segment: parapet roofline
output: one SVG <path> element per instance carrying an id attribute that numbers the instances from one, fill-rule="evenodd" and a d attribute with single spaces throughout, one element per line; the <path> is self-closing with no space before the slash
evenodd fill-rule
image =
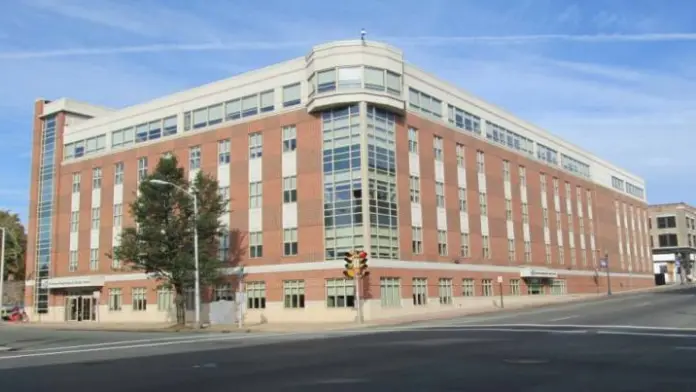
<path id="1" fill-rule="evenodd" d="M 115 109 L 104 107 L 83 102 L 66 98 L 60 98 L 60 99 L 48 102 L 44 106 L 43 111 L 39 117 L 44 117 L 61 112 L 67 112 L 92 118 L 106 115 L 115 112 Z"/>

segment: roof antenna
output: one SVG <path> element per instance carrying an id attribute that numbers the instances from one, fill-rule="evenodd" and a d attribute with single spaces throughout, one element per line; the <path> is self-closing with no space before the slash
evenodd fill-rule
<path id="1" fill-rule="evenodd" d="M 361 30 L 361 39 L 364 44 L 365 42 L 365 38 L 367 33 L 365 29 L 363 27 Z"/>

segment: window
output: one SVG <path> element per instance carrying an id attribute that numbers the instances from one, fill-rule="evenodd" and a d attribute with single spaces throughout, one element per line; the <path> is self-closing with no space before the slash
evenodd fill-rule
<path id="1" fill-rule="evenodd" d="M 220 201 L 225 204 L 224 205 L 224 212 L 229 212 L 230 210 L 230 189 L 229 185 L 224 187 L 219 187 L 218 192 L 218 194 L 221 200 Z"/>
<path id="2" fill-rule="evenodd" d="M 512 221 L 513 219 L 512 204 L 512 200 L 508 199 L 506 199 L 505 202 L 506 216 L 506 220 L 508 221 Z"/>
<path id="3" fill-rule="evenodd" d="M 336 73 L 335 69 L 322 70 L 324 71 L 317 72 L 317 93 L 323 93 L 333 91 L 336 89 Z"/>
<path id="4" fill-rule="evenodd" d="M 119 130 L 112 132 L 112 143 L 111 145 L 112 149 L 120 148 L 121 147 L 125 147 L 133 144 L 134 140 L 134 130 L 133 127 Z"/>
<path id="5" fill-rule="evenodd" d="M 249 234 L 250 239 L 249 240 L 249 254 L 251 258 L 261 258 L 263 255 L 263 236 L 262 232 L 253 232 Z"/>
<path id="6" fill-rule="evenodd" d="M 260 132 L 256 132 L 249 135 L 249 159 L 262 158 L 262 135 Z"/>
<path id="7" fill-rule="evenodd" d="M 563 245 L 559 245 L 558 247 L 559 259 L 559 264 L 562 265 L 564 264 L 564 250 Z"/>
<path id="8" fill-rule="evenodd" d="M 477 134 L 481 134 L 481 119 L 478 117 L 459 108 L 452 105 L 448 105 L 448 118 L 449 122 L 458 128 L 466 130 Z"/>
<path id="9" fill-rule="evenodd" d="M 477 150 L 477 172 L 483 174 L 485 173 L 485 159 L 484 152 L 479 150 L 478 152 Z"/>
<path id="10" fill-rule="evenodd" d="M 263 183 L 259 181 L 260 182 L 253 182 L 249 184 L 250 197 L 249 202 L 249 208 L 262 208 Z"/>
<path id="11" fill-rule="evenodd" d="M 132 311 L 146 311 L 147 307 L 147 303 L 146 288 L 132 288 Z"/>
<path id="12" fill-rule="evenodd" d="M 545 244 L 545 260 L 546 264 L 550 264 L 552 263 L 551 254 L 551 245 L 549 244 Z"/>
<path id="13" fill-rule="evenodd" d="M 482 250 L 483 258 L 485 259 L 489 259 L 491 258 L 490 245 L 489 240 L 489 236 L 485 235 L 483 236 L 482 237 Z"/>
<path id="14" fill-rule="evenodd" d="M 510 295 L 515 296 L 519 296 L 520 294 L 520 279 L 510 279 Z"/>
<path id="15" fill-rule="evenodd" d="M 93 271 L 97 271 L 99 267 L 99 249 L 97 248 L 91 248 L 90 251 L 90 270 Z"/>
<path id="16" fill-rule="evenodd" d="M 438 252 L 440 256 L 446 256 L 447 254 L 447 232 L 443 230 L 438 230 Z"/>
<path id="17" fill-rule="evenodd" d="M 420 182 L 419 177 L 415 176 L 410 176 L 410 198 L 412 203 L 420 203 Z"/>
<path id="18" fill-rule="evenodd" d="M 440 304 L 445 305 L 451 305 L 453 302 L 453 293 L 452 278 L 440 278 L 438 284 L 438 295 Z"/>
<path id="19" fill-rule="evenodd" d="M 470 244 L 469 233 L 461 233 L 460 236 L 460 256 L 463 257 L 470 257 Z"/>
<path id="20" fill-rule="evenodd" d="M 195 170 L 200 169 L 201 163 L 201 150 L 200 146 L 194 146 L 189 149 L 189 170 Z"/>
<path id="21" fill-rule="evenodd" d="M 247 117 L 252 116 L 258 114 L 258 94 L 253 94 L 255 95 L 251 95 L 241 98 L 241 117 Z"/>
<path id="22" fill-rule="evenodd" d="M 544 173 L 540 173 L 540 185 L 542 194 L 545 194 L 547 191 L 547 185 L 546 176 Z"/>
<path id="23" fill-rule="evenodd" d="M 364 72 L 365 80 L 365 88 L 368 89 L 380 91 L 385 91 L 385 71 L 382 69 L 366 67 Z"/>
<path id="24" fill-rule="evenodd" d="M 529 224 L 529 220 L 528 205 L 527 203 L 522 203 L 522 220 L 523 224 Z"/>
<path id="25" fill-rule="evenodd" d="M 434 117 L 441 118 L 442 116 L 442 101 L 427 94 L 421 92 L 410 87 L 409 92 L 409 104 L 410 108 L 419 111 L 423 113 Z"/>
<path id="26" fill-rule="evenodd" d="M 117 245 L 115 244 L 113 245 L 112 246 L 112 257 L 111 268 L 115 270 L 121 268 L 121 263 L 119 259 L 114 255 L 115 249 L 114 249 Z"/>
<path id="27" fill-rule="evenodd" d="M 122 290 L 119 288 L 113 288 L 109 290 L 109 294 L 108 311 L 122 311 Z"/>
<path id="28" fill-rule="evenodd" d="M 163 136 L 168 136 L 173 135 L 177 133 L 177 116 L 170 116 L 172 117 L 168 117 L 163 120 Z"/>
<path id="29" fill-rule="evenodd" d="M 526 172 L 526 168 L 523 166 L 519 166 L 519 174 L 520 186 L 522 187 L 526 187 L 527 185 Z"/>
<path id="30" fill-rule="evenodd" d="M 228 231 L 223 231 L 218 234 L 218 243 L 217 256 L 218 260 L 222 263 L 227 263 L 230 259 L 229 251 L 230 245 L 230 235 Z"/>
<path id="31" fill-rule="evenodd" d="M 266 309 L 266 287 L 265 282 L 246 282 L 247 304 L 247 309 Z"/>
<path id="32" fill-rule="evenodd" d="M 350 279 L 328 279 L 326 282 L 326 295 L 327 307 L 332 308 L 351 308 L 355 306 L 355 287 L 354 280 Z"/>
<path id="33" fill-rule="evenodd" d="M 296 176 L 289 177 L 283 177 L 283 203 L 293 203 L 297 202 L 297 195 Z"/>
<path id="34" fill-rule="evenodd" d="M 558 152 L 555 150 L 538 143 L 537 144 L 537 158 L 541 160 L 545 161 L 553 165 L 558 165 Z"/>
<path id="35" fill-rule="evenodd" d="M 442 182 L 436 182 L 435 186 L 436 194 L 436 206 L 439 208 L 444 208 L 445 206 L 444 185 Z"/>
<path id="36" fill-rule="evenodd" d="M 442 138 L 438 136 L 434 136 L 433 141 L 433 145 L 434 157 L 435 161 L 442 162 L 443 160 L 443 140 Z"/>
<path id="37" fill-rule="evenodd" d="M 231 284 L 227 283 L 221 283 L 223 284 L 218 284 L 214 286 L 213 291 L 213 301 L 234 301 L 234 293 Z"/>
<path id="38" fill-rule="evenodd" d="M 526 263 L 531 263 L 532 259 L 531 248 L 531 242 L 526 240 L 525 242 L 524 240 L 524 258 Z"/>
<path id="39" fill-rule="evenodd" d="M 493 286 L 492 279 L 482 279 L 482 295 L 486 297 L 489 297 L 494 295 L 494 291 Z"/>
<path id="40" fill-rule="evenodd" d="M 282 128 L 283 140 L 283 152 L 289 152 L 297 150 L 297 143 L 296 128 L 293 124 L 292 126 L 287 126 Z"/>
<path id="41" fill-rule="evenodd" d="M 218 165 L 226 165 L 230 163 L 230 142 L 229 138 L 224 140 L 218 140 Z"/>
<path id="42" fill-rule="evenodd" d="M 658 243 L 659 247 L 677 247 L 678 245 L 678 241 L 677 234 L 662 234 L 658 235 Z"/>
<path id="43" fill-rule="evenodd" d="M 565 295 L 566 293 L 566 280 L 554 279 L 551 285 L 551 295 Z"/>
<path id="44" fill-rule="evenodd" d="M 464 297 L 471 297 L 475 296 L 475 283 L 474 279 L 468 278 L 464 278 L 462 282 L 462 293 Z"/>
<path id="45" fill-rule="evenodd" d="M 69 251 L 69 272 L 73 272 L 77 271 L 78 265 L 78 251 L 74 250 Z"/>
<path id="46" fill-rule="evenodd" d="M 427 280 L 424 278 L 414 278 L 412 281 L 412 287 L 413 295 L 412 293 L 413 301 L 413 305 L 418 306 L 423 306 L 427 305 Z"/>
<path id="47" fill-rule="evenodd" d="M 362 67 L 342 67 L 338 69 L 338 89 L 351 89 L 362 88 L 362 77 L 363 71 Z"/>
<path id="48" fill-rule="evenodd" d="M 98 189 L 101 189 L 102 181 L 102 169 L 100 168 L 93 168 L 92 171 L 92 189 L 94 190 Z"/>
<path id="49" fill-rule="evenodd" d="M 465 149 L 463 145 L 458 143 L 456 145 L 456 150 L 457 166 L 463 168 L 465 168 Z"/>
<path id="50" fill-rule="evenodd" d="M 157 291 L 157 311 L 169 311 L 172 309 L 174 293 L 172 289 L 160 288 Z"/>
<path id="51" fill-rule="evenodd" d="M 503 160 L 503 178 L 504 182 L 510 182 L 510 162 L 507 160 Z"/>
<path id="52" fill-rule="evenodd" d="M 301 103 L 301 86 L 300 82 L 295 84 L 286 86 L 283 87 L 283 106 L 288 107 L 297 105 Z"/>
<path id="53" fill-rule="evenodd" d="M 505 147 L 519 151 L 531 156 L 533 153 L 534 142 L 531 140 L 517 133 L 493 123 L 489 121 L 486 121 L 486 135 L 487 139 L 500 145 L 507 146 Z"/>
<path id="54" fill-rule="evenodd" d="M 382 307 L 401 307 L 401 287 L 399 278 L 389 277 L 381 277 L 380 280 L 380 299 Z"/>
<path id="55" fill-rule="evenodd" d="M 409 145 L 409 152 L 411 153 L 418 154 L 418 130 L 412 127 L 409 127 L 408 135 Z"/>
<path id="56" fill-rule="evenodd" d="M 578 175 L 585 178 L 591 178 L 590 167 L 589 165 L 565 154 L 561 154 L 561 161 L 562 167 L 566 170 L 570 172 Z"/>
<path id="57" fill-rule="evenodd" d="M 241 118 L 241 99 L 236 99 L 225 102 L 225 121 L 230 121 L 237 120 Z"/>
<path id="58" fill-rule="evenodd" d="M 676 217 L 674 216 L 661 216 L 663 217 L 658 217 L 656 218 L 657 224 L 657 228 L 660 229 L 672 228 L 676 228 Z"/>
<path id="59" fill-rule="evenodd" d="M 284 229 L 283 238 L 284 252 L 284 256 L 294 256 L 298 254 L 298 245 L 297 228 L 291 228 L 289 229 Z"/>
<path id="60" fill-rule="evenodd" d="M 467 212 L 467 200 L 466 189 L 464 188 L 459 188 L 458 192 L 459 198 L 459 208 L 460 212 Z"/>
<path id="61" fill-rule="evenodd" d="M 481 216 L 487 216 L 487 197 L 486 193 L 480 192 L 479 194 L 479 198 L 480 212 Z"/>
<path id="62" fill-rule="evenodd" d="M 114 185 L 116 185 L 123 184 L 124 176 L 124 164 L 123 162 L 119 162 L 115 164 L 114 169 Z"/>
<path id="63" fill-rule="evenodd" d="M 81 174 L 79 173 L 73 173 L 72 176 L 72 193 L 78 193 L 80 192 Z"/>
<path id="64" fill-rule="evenodd" d="M 415 254 L 422 254 L 423 252 L 422 235 L 422 228 L 418 227 L 412 227 L 412 253 Z"/>
<path id="65" fill-rule="evenodd" d="M 397 95 L 401 95 L 401 75 L 394 73 L 390 71 L 387 71 L 387 92 L 391 94 Z"/>
<path id="66" fill-rule="evenodd" d="M 514 239 L 509 238 L 508 241 L 508 260 L 511 261 L 515 261 L 516 258 L 515 243 Z"/>
<path id="67" fill-rule="evenodd" d="M 305 308 L 305 282 L 302 280 L 290 280 L 283 282 L 284 300 L 284 308 Z"/>
<path id="68" fill-rule="evenodd" d="M 91 229 L 94 230 L 98 230 L 100 226 L 100 209 L 101 208 L 97 207 L 91 209 Z"/>
<path id="69" fill-rule="evenodd" d="M 546 208 L 542 208 L 542 224 L 544 228 L 548 228 L 549 224 L 549 218 L 548 209 Z"/>
<path id="70" fill-rule="evenodd" d="M 274 90 L 271 90 L 260 93 L 260 112 L 263 113 L 269 112 L 274 110 Z"/>
<path id="71" fill-rule="evenodd" d="M 79 232 L 78 231 L 79 225 L 79 211 L 73 211 L 72 213 L 71 211 L 70 226 L 70 232 L 75 233 Z"/>
<path id="72" fill-rule="evenodd" d="M 138 180 L 139 182 L 144 180 L 147 176 L 148 172 L 148 158 L 146 157 L 142 157 L 138 159 Z"/>

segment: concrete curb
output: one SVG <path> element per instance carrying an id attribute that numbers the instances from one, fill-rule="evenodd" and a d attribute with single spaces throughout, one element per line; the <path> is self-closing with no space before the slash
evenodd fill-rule
<path id="1" fill-rule="evenodd" d="M 5 346 L 0 346 L 0 352 L 4 352 L 11 351 L 12 349 L 11 347 Z"/>

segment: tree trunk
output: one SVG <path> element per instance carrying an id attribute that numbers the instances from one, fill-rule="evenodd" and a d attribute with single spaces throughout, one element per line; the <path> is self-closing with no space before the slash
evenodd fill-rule
<path id="1" fill-rule="evenodd" d="M 186 324 L 186 299 L 185 295 L 183 291 L 177 288 L 176 291 L 176 296 L 175 300 L 177 324 L 183 326 Z"/>

